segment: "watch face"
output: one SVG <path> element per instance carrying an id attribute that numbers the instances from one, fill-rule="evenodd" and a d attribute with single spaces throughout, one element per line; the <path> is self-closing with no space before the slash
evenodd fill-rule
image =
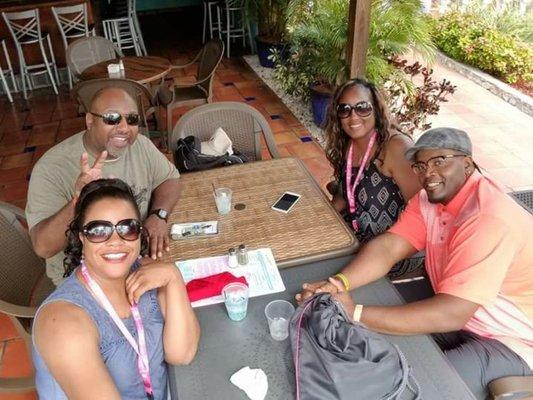
<path id="1" fill-rule="evenodd" d="M 163 218 L 161 219 L 166 219 L 168 215 L 168 212 L 167 211 L 163 209 L 159 209 L 157 212 L 158 217 Z"/>

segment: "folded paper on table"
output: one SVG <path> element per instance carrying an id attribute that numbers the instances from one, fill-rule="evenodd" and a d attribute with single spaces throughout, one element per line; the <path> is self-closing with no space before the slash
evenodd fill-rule
<path id="1" fill-rule="evenodd" d="M 202 237 L 203 236 L 216 235 L 218 232 L 218 221 L 215 220 L 211 221 L 204 221 L 181 223 L 176 223 L 172 224 L 170 233 L 173 240 L 178 240 L 184 238 Z"/>
<path id="2" fill-rule="evenodd" d="M 253 297 L 285 291 L 285 287 L 278 269 L 272 252 L 270 248 L 263 248 L 255 250 L 248 250 L 249 262 L 246 266 L 240 266 L 236 268 L 230 268 L 228 264 L 228 255 L 203 258 L 176 262 L 186 284 L 192 280 L 206 277 L 227 271 L 237 277 L 242 276 L 246 278 L 249 288 L 249 297 Z M 222 295 L 216 296 L 192 302 L 192 306 L 197 307 L 224 302 Z"/>
<path id="3" fill-rule="evenodd" d="M 223 272 L 218 274 L 213 275 L 202 278 L 194 279 L 190 281 L 186 284 L 186 288 L 190 301 L 192 302 L 215 296 L 221 295 L 222 289 L 230 283 L 239 282 L 249 285 L 248 284 L 244 276 L 238 277 L 229 272 Z"/>

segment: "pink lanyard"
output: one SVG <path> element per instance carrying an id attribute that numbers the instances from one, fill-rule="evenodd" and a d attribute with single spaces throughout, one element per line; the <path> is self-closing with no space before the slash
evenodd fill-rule
<path id="1" fill-rule="evenodd" d="M 139 339 L 138 346 L 135 340 L 122 321 L 99 285 L 90 275 L 84 262 L 82 260 L 81 265 L 81 272 L 84 280 L 97 300 L 99 300 L 107 312 L 138 355 L 137 364 L 139 372 L 142 378 L 146 394 L 148 399 L 153 399 L 153 389 L 149 372 L 149 364 L 146 344 L 144 327 L 140 315 L 137 304 L 130 306 L 131 311 L 135 324 Z"/>
<path id="2" fill-rule="evenodd" d="M 374 131 L 371 136 L 357 174 L 354 182 L 352 187 L 351 182 L 352 177 L 353 149 L 353 141 L 351 141 L 347 157 L 346 178 L 346 187 L 350 213 L 354 214 L 356 210 L 355 194 L 355 190 L 357 186 L 360 182 L 363 176 L 363 173 L 371 153 L 373 146 L 375 143 L 377 135 L 377 131 Z M 359 228 L 357 221 L 352 219 L 352 226 L 356 232 Z"/>

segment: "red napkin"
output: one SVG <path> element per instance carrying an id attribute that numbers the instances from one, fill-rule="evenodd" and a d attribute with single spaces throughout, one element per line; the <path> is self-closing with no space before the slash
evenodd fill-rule
<path id="1" fill-rule="evenodd" d="M 223 272 L 218 274 L 202 278 L 189 281 L 186 285 L 188 295 L 191 302 L 215 296 L 220 295 L 222 290 L 227 284 L 235 282 L 240 282 L 248 285 L 245 277 L 236 277 L 232 274 L 228 272 Z"/>

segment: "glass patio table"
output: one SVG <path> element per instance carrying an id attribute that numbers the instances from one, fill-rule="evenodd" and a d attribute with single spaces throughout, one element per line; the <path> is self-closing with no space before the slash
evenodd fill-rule
<path id="1" fill-rule="evenodd" d="M 201 325 L 201 338 L 197 355 L 189 366 L 169 367 L 170 387 L 173 399 L 187 400 L 206 399 L 232 400 L 247 399 L 246 394 L 228 381 L 232 374 L 244 366 L 263 369 L 267 376 L 269 385 L 266 399 L 295 399 L 294 367 L 289 339 L 279 342 L 272 339 L 269 333 L 264 308 L 273 299 L 285 299 L 294 303 L 294 295 L 300 290 L 302 282 L 316 281 L 331 275 L 337 271 L 349 261 L 350 255 L 324 261 L 310 263 L 292 268 L 282 269 L 281 275 L 286 287 L 286 291 L 266 296 L 254 297 L 249 300 L 247 317 L 242 322 L 232 322 L 228 317 L 223 303 L 194 309 Z M 425 400 L 476 400 L 473 395 L 433 340 L 427 334 L 414 336 L 386 336 L 394 343 L 398 345 L 406 357 L 421 388 L 421 398 Z M 403 300 L 389 280 L 385 278 L 351 292 L 359 304 L 388 305 L 401 304 Z M 406 396 L 401 399 L 411 399 L 412 395 Z"/>

